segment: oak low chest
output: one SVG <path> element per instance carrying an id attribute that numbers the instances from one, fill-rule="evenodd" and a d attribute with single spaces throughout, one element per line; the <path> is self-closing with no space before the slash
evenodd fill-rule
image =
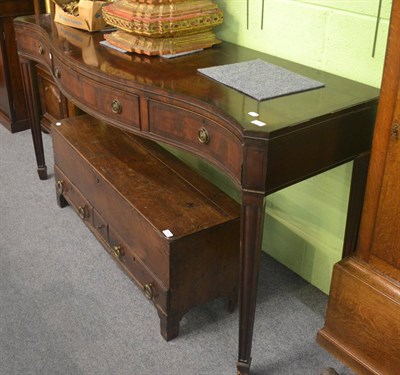
<path id="1" fill-rule="evenodd" d="M 146 297 L 154 303 L 160 318 L 161 334 L 167 341 L 178 335 L 180 318 L 192 307 L 219 297 L 227 297 L 230 310 L 234 307 L 237 298 L 239 257 L 240 216 L 238 204 L 213 185 L 198 175 L 174 156 L 155 143 L 123 132 L 87 115 L 64 119 L 52 128 L 55 163 L 55 178 L 58 204 L 63 207 L 69 203 L 117 262 L 132 278 L 143 291 Z"/>

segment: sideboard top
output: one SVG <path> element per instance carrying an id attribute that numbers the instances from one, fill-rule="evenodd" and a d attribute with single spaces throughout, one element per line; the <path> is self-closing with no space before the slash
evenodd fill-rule
<path id="1" fill-rule="evenodd" d="M 72 69 L 76 67 L 87 70 L 90 74 L 111 79 L 118 84 L 183 100 L 202 106 L 207 110 L 221 116 L 232 120 L 248 134 L 266 138 L 279 135 L 316 122 L 322 121 L 329 116 L 356 110 L 372 102 L 376 103 L 379 93 L 378 89 L 335 75 L 226 42 L 194 54 L 169 59 L 161 57 L 152 57 L 136 54 L 125 54 L 98 44 L 104 39 L 102 32 L 90 33 L 52 22 L 50 15 L 43 14 L 38 23 L 33 15 L 16 18 L 16 27 L 29 28 L 39 24 L 55 51 L 62 55 L 63 59 Z M 326 87 L 263 101 L 259 101 L 202 75 L 196 69 L 247 61 L 254 59 L 261 59 L 312 79 L 324 82 Z M 258 119 L 267 125 L 260 127 L 251 123 L 254 119 L 248 112 L 255 112 L 259 114 Z"/>

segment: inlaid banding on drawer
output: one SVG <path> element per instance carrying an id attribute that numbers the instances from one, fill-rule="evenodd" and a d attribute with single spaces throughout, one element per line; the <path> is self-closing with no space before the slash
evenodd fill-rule
<path id="1" fill-rule="evenodd" d="M 101 114 L 111 123 L 128 127 L 140 128 L 139 96 L 133 93 L 128 93 L 125 91 L 121 91 L 113 87 L 107 87 L 102 83 L 93 80 L 87 77 L 78 74 L 67 67 L 57 59 L 54 62 L 54 68 L 53 72 L 58 84 L 63 90 L 67 94 L 71 96 L 81 104 L 83 109 L 88 112 L 92 111 L 97 114 Z"/>
<path id="2" fill-rule="evenodd" d="M 241 150 L 242 148 L 240 139 L 230 131 L 217 123 L 193 112 L 177 106 L 148 99 L 149 123 L 149 132 L 150 132 L 168 140 L 172 140 L 178 144 L 186 146 L 187 149 L 194 150 L 200 155 L 226 170 L 232 176 L 239 181 L 241 172 L 242 156 Z"/>

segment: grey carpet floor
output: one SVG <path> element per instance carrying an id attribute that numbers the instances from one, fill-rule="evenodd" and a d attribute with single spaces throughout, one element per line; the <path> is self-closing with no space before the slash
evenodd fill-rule
<path id="1" fill-rule="evenodd" d="M 56 203 L 54 184 L 51 137 L 45 134 L 44 139 L 49 176 L 48 180 L 40 181 L 37 175 L 30 131 L 12 134 L 0 125 L 0 375 L 190 375 L 195 374 L 222 375 L 235 374 L 238 322 L 238 312 L 229 315 L 225 309 L 225 301 L 217 300 L 192 310 L 182 318 L 180 336 L 167 344 L 159 334 L 159 320 L 155 309 L 127 276 L 123 273 L 70 208 L 60 209 Z M 273 259 L 263 255 L 262 259 L 259 292 L 254 333 L 252 375 L 319 375 L 325 367 L 333 367 L 342 375 L 349 375 L 353 373 L 315 343 L 315 334 L 323 325 L 327 299 L 325 295 Z"/>

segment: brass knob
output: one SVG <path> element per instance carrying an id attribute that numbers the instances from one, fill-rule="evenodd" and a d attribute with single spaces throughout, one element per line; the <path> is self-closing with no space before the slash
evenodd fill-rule
<path id="1" fill-rule="evenodd" d="M 119 245 L 114 245 L 112 248 L 113 254 L 116 258 L 120 259 L 122 254 L 121 251 L 121 246 Z"/>
<path id="2" fill-rule="evenodd" d="M 59 79 L 61 78 L 61 73 L 59 67 L 55 67 L 54 72 L 55 77 Z"/>
<path id="3" fill-rule="evenodd" d="M 38 50 L 38 51 L 40 55 L 44 55 L 45 49 L 44 51 L 44 47 L 40 44 Z"/>
<path id="4" fill-rule="evenodd" d="M 152 284 L 151 283 L 144 285 L 144 292 L 147 299 L 152 300 L 154 296 L 154 288 Z"/>
<path id="5" fill-rule="evenodd" d="M 118 99 L 114 99 L 111 104 L 112 112 L 116 114 L 120 114 L 122 111 L 122 105 Z"/>
<path id="6" fill-rule="evenodd" d="M 56 186 L 58 193 L 62 194 L 64 189 L 64 182 L 63 180 L 59 180 L 56 182 Z"/>
<path id="7" fill-rule="evenodd" d="M 86 211 L 85 207 L 79 206 L 78 208 L 78 212 L 81 219 L 84 220 L 86 217 Z"/>
<path id="8" fill-rule="evenodd" d="M 203 127 L 198 130 L 198 141 L 199 139 L 200 143 L 205 144 L 209 143 L 210 139 L 210 137 L 207 130 Z"/>

